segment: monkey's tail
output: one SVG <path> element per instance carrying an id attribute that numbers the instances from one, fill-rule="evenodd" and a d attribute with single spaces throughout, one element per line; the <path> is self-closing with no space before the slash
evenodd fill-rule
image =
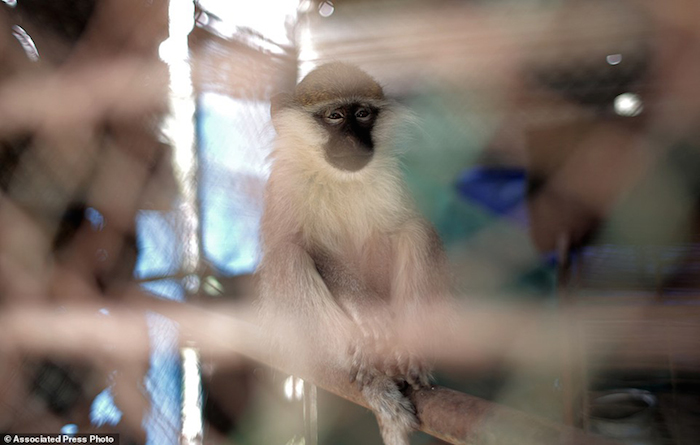
<path id="1" fill-rule="evenodd" d="M 412 431 L 418 428 L 419 424 L 414 407 L 410 401 L 399 390 L 398 385 L 388 376 L 377 376 L 367 385 L 362 390 L 364 397 L 376 415 L 379 425 L 381 434 L 385 445 L 410 445 L 409 438 Z"/>

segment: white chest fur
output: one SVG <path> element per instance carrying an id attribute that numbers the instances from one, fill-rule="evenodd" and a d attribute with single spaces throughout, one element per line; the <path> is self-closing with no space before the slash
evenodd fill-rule
<path id="1" fill-rule="evenodd" d="M 372 160 L 361 170 L 354 172 L 341 171 L 330 165 L 324 157 L 322 147 L 328 139 L 311 120 L 295 111 L 291 110 L 283 113 L 277 125 L 285 126 L 280 133 L 286 136 L 277 140 L 271 179 L 276 178 L 276 193 L 287 198 L 279 205 L 291 214 L 282 217 L 291 217 L 307 240 L 331 248 L 340 246 L 350 238 L 354 244 L 362 243 L 374 233 L 393 231 L 414 214 L 412 201 L 408 198 L 395 154 L 382 143 L 376 145 Z M 302 124 L 291 126 L 292 119 Z"/>
<path id="2" fill-rule="evenodd" d="M 399 177 L 370 163 L 366 171 L 352 177 L 346 177 L 320 174 L 308 176 L 296 197 L 297 202 L 294 208 L 298 209 L 297 217 L 305 237 L 328 247 L 343 244 L 343 240 L 350 239 L 361 243 L 376 232 L 387 232 L 396 228 L 408 217 L 411 212 L 406 199 L 403 185 Z"/>

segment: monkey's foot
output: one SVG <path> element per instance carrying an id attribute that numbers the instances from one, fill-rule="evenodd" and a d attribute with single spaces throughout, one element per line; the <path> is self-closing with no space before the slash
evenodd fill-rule
<path id="1" fill-rule="evenodd" d="M 415 390 L 428 387 L 430 386 L 431 374 L 431 368 L 427 362 L 411 352 L 402 351 L 398 351 L 387 358 L 387 362 L 385 366 L 388 375 L 394 378 L 399 378 L 403 380 Z"/>

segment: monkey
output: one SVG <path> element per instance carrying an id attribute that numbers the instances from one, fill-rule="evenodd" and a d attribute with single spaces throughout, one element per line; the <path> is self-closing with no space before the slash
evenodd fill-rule
<path id="1" fill-rule="evenodd" d="M 261 317 L 273 317 L 276 330 L 288 328 L 298 333 L 308 347 L 305 359 L 314 360 L 318 354 L 328 354 L 324 359 L 349 374 L 377 418 L 385 445 L 408 445 L 410 433 L 419 426 L 414 407 L 404 393 L 408 390 L 429 387 L 430 367 L 425 361 L 411 352 L 396 346 L 396 326 L 407 325 L 423 316 L 429 305 L 439 303 L 448 293 L 445 253 L 437 232 L 418 212 L 401 175 L 398 149 L 392 144 L 398 124 L 405 113 L 384 95 L 383 89 L 372 77 L 356 66 L 340 62 L 331 62 L 315 68 L 296 87 L 292 93 L 281 93 L 271 100 L 271 119 L 277 134 L 271 155 L 270 175 L 266 187 L 260 228 L 262 257 L 256 270 Z"/>

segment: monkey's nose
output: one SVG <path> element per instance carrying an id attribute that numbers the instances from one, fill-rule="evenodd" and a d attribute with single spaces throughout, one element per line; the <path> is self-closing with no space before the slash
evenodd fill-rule
<path id="1" fill-rule="evenodd" d="M 361 138 L 355 137 L 350 135 L 347 139 L 347 143 L 351 150 L 364 154 L 373 152 L 373 145 L 370 141 L 366 141 Z"/>

